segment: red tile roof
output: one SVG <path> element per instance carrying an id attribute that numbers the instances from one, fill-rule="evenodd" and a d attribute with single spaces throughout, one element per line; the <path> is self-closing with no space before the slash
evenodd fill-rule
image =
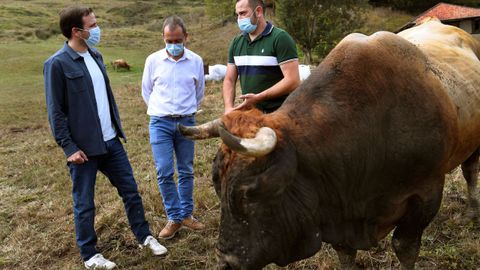
<path id="1" fill-rule="evenodd" d="M 480 17 L 480 8 L 473 8 L 443 3 L 439 3 L 425 12 L 419 15 L 415 20 L 415 22 L 419 22 L 426 17 L 436 17 L 442 21 L 447 20 L 452 20 L 471 17 Z"/>

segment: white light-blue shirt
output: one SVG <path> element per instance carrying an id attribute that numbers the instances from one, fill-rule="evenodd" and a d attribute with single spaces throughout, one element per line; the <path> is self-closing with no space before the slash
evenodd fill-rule
<path id="1" fill-rule="evenodd" d="M 83 57 L 93 83 L 95 97 L 97 105 L 98 114 L 101 126 L 104 142 L 114 138 L 116 136 L 116 132 L 111 119 L 109 104 L 106 88 L 105 79 L 99 67 L 88 51 L 84 53 L 78 52 L 79 55 Z"/>
<path id="2" fill-rule="evenodd" d="M 168 55 L 165 49 L 160 50 L 148 56 L 145 63 L 144 71 L 142 81 L 142 96 L 148 107 L 147 114 L 151 116 L 156 116 L 160 117 L 174 114 L 177 115 L 186 115 L 195 113 L 203 98 L 205 85 L 202 58 L 193 52 L 185 48 L 183 57 L 176 61 Z"/>

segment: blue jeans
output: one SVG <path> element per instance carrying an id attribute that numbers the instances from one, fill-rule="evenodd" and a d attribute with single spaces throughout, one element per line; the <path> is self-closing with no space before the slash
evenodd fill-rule
<path id="1" fill-rule="evenodd" d="M 103 155 L 95 156 L 89 156 L 87 163 L 76 165 L 68 162 L 73 184 L 72 192 L 74 208 L 74 217 L 77 243 L 83 260 L 87 260 L 97 253 L 99 253 L 96 248 L 97 238 L 94 228 L 95 209 L 94 196 L 97 171 L 101 171 L 110 181 L 116 188 L 123 201 L 125 209 L 131 229 L 139 243 L 143 243 L 147 236 L 151 235 L 148 223 L 145 218 L 143 206 L 128 158 L 122 144 L 117 138 L 105 142 L 108 153 Z"/>
<path id="2" fill-rule="evenodd" d="M 157 180 L 162 197 L 164 206 L 168 219 L 178 223 L 192 214 L 193 210 L 193 194 L 194 178 L 193 174 L 194 142 L 182 136 L 177 129 L 177 124 L 180 123 L 186 126 L 191 126 L 195 124 L 195 120 L 194 116 L 176 118 L 151 116 L 149 128 L 150 132 L 150 139 L 157 175 Z M 178 176 L 178 189 L 174 179 L 174 153 L 175 153 Z"/>

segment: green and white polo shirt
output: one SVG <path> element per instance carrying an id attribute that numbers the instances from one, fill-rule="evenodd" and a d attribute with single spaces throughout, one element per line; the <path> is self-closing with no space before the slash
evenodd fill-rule
<path id="1" fill-rule="evenodd" d="M 229 47 L 229 58 L 228 63 L 236 65 L 240 80 L 242 94 L 253 93 L 257 94 L 269 88 L 284 78 L 280 66 L 281 64 L 298 59 L 295 43 L 290 35 L 282 29 L 275 27 L 268 21 L 267 25 L 262 34 L 257 37 L 254 41 L 250 41 L 249 35 L 245 33 L 234 38 Z M 287 95 L 259 103 L 255 106 L 261 110 L 270 110 L 278 108 L 281 105 L 288 95 Z"/>

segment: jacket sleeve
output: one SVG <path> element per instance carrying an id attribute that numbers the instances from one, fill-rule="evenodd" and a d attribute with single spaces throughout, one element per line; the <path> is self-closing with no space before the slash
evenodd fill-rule
<path id="1" fill-rule="evenodd" d="M 58 145 L 62 147 L 65 154 L 68 157 L 76 152 L 80 150 L 73 140 L 72 140 L 67 120 L 68 109 L 67 108 L 66 87 L 65 78 L 60 63 L 54 59 L 50 59 L 44 63 L 44 78 L 46 102 L 48 117 L 53 136 Z"/>

